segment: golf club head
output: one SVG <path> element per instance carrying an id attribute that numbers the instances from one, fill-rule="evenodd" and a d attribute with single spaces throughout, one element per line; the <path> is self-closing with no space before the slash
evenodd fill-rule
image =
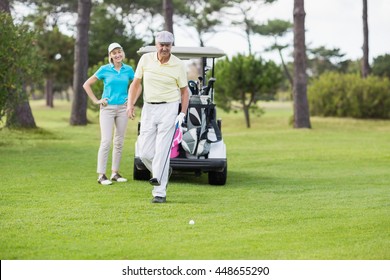
<path id="1" fill-rule="evenodd" d="M 157 178 L 151 178 L 149 181 L 150 184 L 154 186 L 160 186 L 160 183 Z"/>

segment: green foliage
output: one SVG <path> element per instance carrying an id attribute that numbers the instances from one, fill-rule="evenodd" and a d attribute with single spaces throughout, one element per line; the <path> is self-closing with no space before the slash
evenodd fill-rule
<path id="1" fill-rule="evenodd" d="M 375 58 L 374 58 L 372 66 L 372 74 L 383 77 L 386 77 L 390 79 L 390 54 L 386 54 L 384 55 L 379 56 Z"/>
<path id="2" fill-rule="evenodd" d="M 77 10 L 78 0 L 69 0 L 65 1 L 51 0 L 25 0 L 26 4 L 33 4 L 38 5 L 39 9 L 53 12 L 58 13 L 69 12 L 69 11 L 73 12 L 77 12 Z"/>
<path id="3" fill-rule="evenodd" d="M 98 99 L 101 99 L 103 92 L 104 85 L 102 80 L 96 80 L 98 81 L 91 86 L 91 87 L 95 95 Z M 97 64 L 93 66 L 88 69 L 88 77 L 93 76 L 100 67 L 108 63 L 103 61 L 102 61 Z M 95 105 L 88 97 L 88 109 L 90 109 L 95 112 L 99 111 L 99 106 Z M 122 62 L 133 67 L 134 72 L 136 68 L 136 64 L 134 60 L 125 58 Z"/>
<path id="4" fill-rule="evenodd" d="M 127 32 L 128 28 L 126 28 L 125 22 L 120 20 L 120 19 L 116 12 L 112 12 L 105 4 L 101 4 L 93 6 L 91 18 L 89 45 L 89 65 L 95 65 L 104 59 L 104 60 L 108 62 L 108 53 L 107 49 L 109 44 L 113 42 L 119 43 L 123 48 L 128 59 L 134 59 L 137 63 L 140 57 L 136 52 L 136 51 L 145 44 L 143 40 L 137 39 L 134 34 Z"/>
<path id="5" fill-rule="evenodd" d="M 240 54 L 231 58 L 226 58 L 217 62 L 215 66 L 215 76 L 217 80 L 215 84 L 215 97 L 217 104 L 226 111 L 229 111 L 235 107 L 237 103 L 241 104 L 241 108 L 253 105 L 259 100 L 266 100 L 273 99 L 279 84 L 282 79 L 282 73 L 280 67 L 271 61 L 265 61 L 252 55 L 253 56 L 245 56 Z"/>
<path id="6" fill-rule="evenodd" d="M 36 38 L 34 33 L 30 32 L 28 26 L 24 25 L 14 25 L 10 14 L 0 12 L 0 21 L 2 25 L 0 29 L 0 89 L 0 122 L 8 110 L 12 110 L 17 105 L 27 99 L 27 95 L 25 91 L 26 85 L 34 82 L 40 79 L 41 75 L 41 60 L 38 54 L 36 44 Z"/>
<path id="7" fill-rule="evenodd" d="M 215 99 L 218 105 L 223 109 L 228 112 L 232 109 L 237 110 L 242 110 L 244 114 L 247 128 L 250 128 L 250 112 L 254 113 L 261 117 L 263 113 L 262 109 L 255 104 L 259 100 L 269 100 L 274 98 L 278 87 L 282 79 L 282 70 L 272 61 L 265 62 L 261 57 L 257 58 L 252 55 L 246 56 L 240 54 L 229 59 L 228 57 L 217 62 L 215 66 L 215 76 L 217 80 L 215 84 Z"/>
<path id="8" fill-rule="evenodd" d="M 206 34 L 211 35 L 218 31 L 218 27 L 223 27 L 223 30 L 228 24 L 237 25 L 244 29 L 248 32 L 252 33 L 254 26 L 256 25 L 253 19 L 248 17 L 246 13 L 248 11 L 259 3 L 264 4 L 271 4 L 276 0 L 265 0 L 261 1 L 257 0 L 248 0 L 244 1 L 240 0 L 188 0 L 184 1 L 180 0 L 172 0 L 175 10 L 175 15 L 178 15 L 183 20 L 188 23 L 189 26 L 195 29 L 198 34 L 200 46 L 204 46 L 207 39 Z M 231 19 L 235 18 L 244 16 L 244 18 L 238 21 Z M 234 14 L 240 11 L 239 14 Z"/>
<path id="9" fill-rule="evenodd" d="M 308 95 L 310 111 L 312 115 L 321 116 L 347 117 L 360 118 L 367 118 L 390 119 L 390 80 L 374 76 L 370 76 L 363 80 L 358 74 L 343 74 L 331 72 L 322 75 L 311 83 L 308 88 Z"/>
<path id="10" fill-rule="evenodd" d="M 175 9 L 179 14 L 184 16 L 189 25 L 194 27 L 197 32 L 199 36 L 200 45 L 203 46 L 205 41 L 204 35 L 207 33 L 212 33 L 216 31 L 216 27 L 220 24 L 222 19 L 221 17 L 220 10 L 228 4 L 224 3 L 230 1 L 225 1 L 215 0 L 209 1 L 199 0 L 197 1 L 176 1 L 182 3 L 175 3 Z M 186 5 L 182 5 L 186 2 Z"/>
<path id="11" fill-rule="evenodd" d="M 48 94 L 65 91 L 72 87 L 73 80 L 74 52 L 74 46 L 75 42 L 74 38 L 64 34 L 60 31 L 59 24 L 63 21 L 61 17 L 77 12 L 77 1 L 72 0 L 65 3 L 58 3 L 58 1 L 40 1 L 34 0 L 29 2 L 35 4 L 36 11 L 28 15 L 25 19 L 32 27 L 37 34 L 37 43 L 42 61 L 43 70 L 45 79 L 51 82 L 52 88 L 42 89 L 42 92 Z"/>
<path id="12" fill-rule="evenodd" d="M 289 21 L 282 20 L 278 19 L 273 19 L 275 20 L 269 20 L 268 19 L 267 24 L 257 26 L 254 30 L 255 32 L 265 36 L 282 37 L 287 33 L 291 31 L 293 27 L 293 24 Z"/>
<path id="13" fill-rule="evenodd" d="M 346 61 L 342 60 L 345 54 L 340 53 L 340 48 L 329 49 L 323 46 L 315 48 L 308 48 L 308 58 L 307 62 L 308 66 L 308 70 L 310 74 L 310 76 L 317 77 L 324 73 L 328 71 L 337 71 L 342 72 L 347 66 Z"/>
<path id="14" fill-rule="evenodd" d="M 53 79 L 54 83 L 54 89 L 58 91 L 65 90 L 71 86 L 72 86 L 73 74 L 74 50 L 74 39 L 61 33 L 57 26 L 51 30 L 42 31 L 38 37 L 38 43 L 40 55 L 41 55 L 43 64 L 45 77 Z"/>

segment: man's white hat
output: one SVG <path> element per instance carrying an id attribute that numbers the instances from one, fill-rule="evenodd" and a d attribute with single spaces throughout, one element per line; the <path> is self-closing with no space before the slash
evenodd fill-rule
<path id="1" fill-rule="evenodd" d="M 109 53 L 115 49 L 118 48 L 122 49 L 121 45 L 117 43 L 111 43 L 108 48 L 108 53 Z"/>
<path id="2" fill-rule="evenodd" d="M 171 43 L 171 45 L 174 41 L 174 35 L 170 32 L 166 31 L 162 31 L 158 33 L 157 32 L 155 39 L 156 42 L 163 43 Z"/>

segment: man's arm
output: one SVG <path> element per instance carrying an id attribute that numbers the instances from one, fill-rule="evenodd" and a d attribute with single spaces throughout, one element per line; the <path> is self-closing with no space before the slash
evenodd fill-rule
<path id="1" fill-rule="evenodd" d="M 141 80 L 142 79 L 134 78 L 134 79 L 131 84 L 128 91 L 128 92 L 127 113 L 129 118 L 134 119 L 135 117 L 135 104 L 141 94 L 142 89 Z"/>
<path id="2" fill-rule="evenodd" d="M 186 114 L 188 107 L 189 103 L 189 99 L 188 86 L 184 86 L 186 87 L 180 88 L 181 96 L 181 112 L 185 114 Z"/>

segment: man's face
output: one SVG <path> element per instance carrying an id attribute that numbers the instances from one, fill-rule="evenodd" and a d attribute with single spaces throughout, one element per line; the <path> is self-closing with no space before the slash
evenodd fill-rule
<path id="1" fill-rule="evenodd" d="M 163 43 L 159 42 L 155 45 L 157 46 L 157 51 L 160 58 L 169 58 L 169 57 L 171 53 L 172 43 Z"/>

